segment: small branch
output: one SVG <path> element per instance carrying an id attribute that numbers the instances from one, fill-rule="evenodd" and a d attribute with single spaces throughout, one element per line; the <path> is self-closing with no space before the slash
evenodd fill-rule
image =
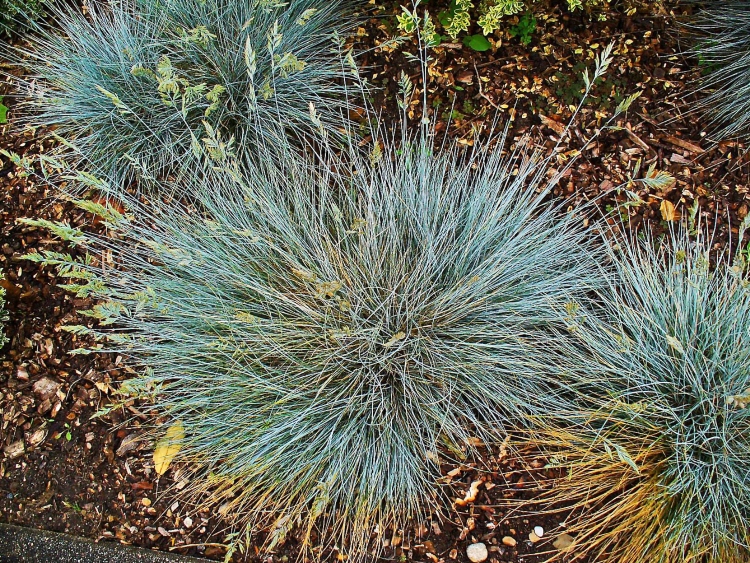
<path id="1" fill-rule="evenodd" d="M 479 95 L 484 99 L 493 107 L 499 111 L 503 110 L 497 105 L 486 95 L 485 95 L 483 91 L 481 78 L 476 64 L 474 66 L 477 78 L 479 91 Z"/>

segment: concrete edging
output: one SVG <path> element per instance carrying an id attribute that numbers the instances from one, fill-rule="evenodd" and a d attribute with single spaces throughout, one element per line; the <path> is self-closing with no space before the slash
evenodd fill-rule
<path id="1" fill-rule="evenodd" d="M 0 563 L 210 563 L 207 559 L 184 556 L 176 554 L 133 547 L 114 542 L 97 542 L 64 534 L 4 524 L 0 524 Z"/>

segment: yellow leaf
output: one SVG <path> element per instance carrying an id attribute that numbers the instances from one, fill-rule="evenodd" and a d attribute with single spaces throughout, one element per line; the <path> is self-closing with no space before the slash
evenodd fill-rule
<path id="1" fill-rule="evenodd" d="M 660 206 L 660 209 L 663 220 L 668 221 L 676 221 L 676 213 L 674 205 L 668 200 L 663 200 Z"/>
<path id="2" fill-rule="evenodd" d="M 164 436 L 157 442 L 153 456 L 155 466 L 155 470 L 158 475 L 164 474 L 167 470 L 172 461 L 181 448 L 184 437 L 184 428 L 181 422 L 179 420 L 169 428 Z"/>

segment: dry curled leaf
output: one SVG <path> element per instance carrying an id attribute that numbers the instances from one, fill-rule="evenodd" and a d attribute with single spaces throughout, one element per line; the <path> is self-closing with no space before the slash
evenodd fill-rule
<path id="1" fill-rule="evenodd" d="M 478 480 L 472 482 L 468 491 L 467 491 L 464 499 L 456 499 L 455 504 L 459 506 L 464 506 L 470 503 L 475 501 L 479 491 L 479 487 L 483 481 Z"/>

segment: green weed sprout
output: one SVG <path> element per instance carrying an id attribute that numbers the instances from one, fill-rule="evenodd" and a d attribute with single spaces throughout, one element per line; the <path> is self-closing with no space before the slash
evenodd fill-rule
<path id="1" fill-rule="evenodd" d="M 650 561 L 661 563 L 741 563 L 750 558 L 750 407 L 750 284 L 747 279 L 747 261 L 741 253 L 731 265 L 727 256 L 720 256 L 714 268 L 710 266 L 711 237 L 699 235 L 696 242 L 677 229 L 660 244 L 651 239 L 626 238 L 609 249 L 613 269 L 610 286 L 597 292 L 598 308 L 571 303 L 565 317 L 574 340 L 559 353 L 559 376 L 579 391 L 581 410 L 571 413 L 559 431 L 540 433 L 537 443 L 548 446 L 551 457 L 565 472 L 543 501 L 560 501 L 577 508 L 566 523 L 566 531 L 576 539 L 563 555 L 574 554 L 605 562 Z"/>
<path id="2" fill-rule="evenodd" d="M 15 52 L 14 58 L 31 72 L 26 91 L 32 99 L 26 106 L 33 125 L 55 126 L 57 134 L 73 144 L 81 156 L 107 177 L 130 168 L 150 177 L 185 168 L 193 154 L 199 154 L 205 139 L 218 133 L 238 151 L 251 156 L 259 144 L 273 144 L 282 133 L 276 125 L 281 122 L 287 134 L 301 133 L 311 127 L 311 113 L 329 113 L 329 123 L 341 123 L 346 101 L 341 58 L 332 52 L 338 48 L 332 37 L 352 23 L 340 1 L 295 0 L 287 4 L 268 0 L 139 0 L 133 3 L 114 0 L 102 6 L 89 6 L 87 15 L 64 7 L 52 8 L 58 28 L 37 26 L 30 49 Z"/>

